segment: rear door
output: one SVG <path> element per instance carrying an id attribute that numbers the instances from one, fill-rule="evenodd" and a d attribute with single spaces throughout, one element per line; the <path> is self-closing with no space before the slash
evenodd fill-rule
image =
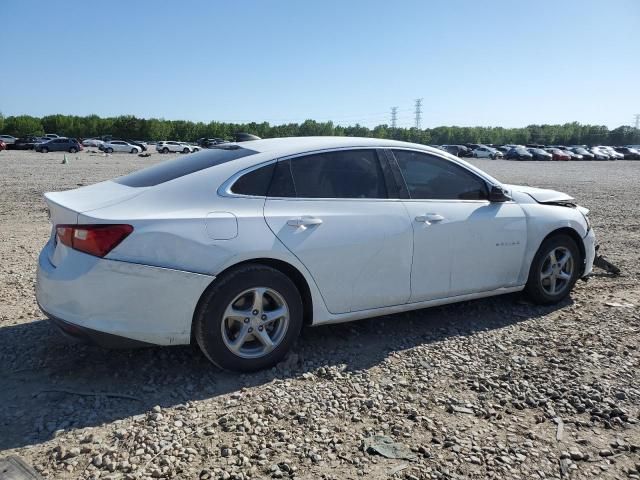
<path id="1" fill-rule="evenodd" d="M 378 153 L 375 149 L 339 149 L 278 160 L 264 209 L 265 219 L 276 236 L 306 267 L 314 279 L 330 312 L 337 313 L 363 310 L 406 303 L 410 294 L 410 275 L 412 252 L 412 226 L 402 201 L 388 199 L 387 185 Z"/>
<path id="2" fill-rule="evenodd" d="M 414 231 L 414 251 L 411 278 L 411 301 L 415 302 L 488 291 L 516 285 L 524 258 L 527 231 L 526 218 L 520 206 L 514 202 L 489 202 L 488 197 L 488 188 L 485 180 L 472 171 L 455 162 L 421 151 L 393 149 L 393 156 L 406 183 L 410 198 L 404 201 L 412 222 Z"/>

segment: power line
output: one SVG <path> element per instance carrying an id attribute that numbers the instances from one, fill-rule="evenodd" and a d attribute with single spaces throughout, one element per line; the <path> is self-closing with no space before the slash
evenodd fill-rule
<path id="1" fill-rule="evenodd" d="M 422 104 L 423 98 L 419 98 L 415 100 L 415 127 L 416 129 L 420 129 L 421 127 L 422 111 Z"/>
<path id="2" fill-rule="evenodd" d="M 398 107 L 396 106 L 392 107 L 391 108 L 391 126 L 393 129 L 397 128 L 397 117 Z"/>

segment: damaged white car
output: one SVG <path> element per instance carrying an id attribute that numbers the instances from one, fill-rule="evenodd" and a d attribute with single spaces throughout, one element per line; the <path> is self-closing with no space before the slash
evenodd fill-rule
<path id="1" fill-rule="evenodd" d="M 158 164 L 123 177 L 74 190 L 45 194 L 52 224 L 51 236 L 39 258 L 36 298 L 44 312 L 67 334 L 107 345 L 138 344 L 172 345 L 196 342 L 211 361 L 226 369 L 248 371 L 269 367 L 281 360 L 304 326 L 348 321 L 524 290 L 535 303 L 553 303 L 565 299 L 578 279 L 591 273 L 596 243 L 585 209 L 575 205 L 572 198 L 559 192 L 504 184 L 455 156 L 422 145 L 367 138 L 320 137 L 270 139 L 223 145 Z"/>

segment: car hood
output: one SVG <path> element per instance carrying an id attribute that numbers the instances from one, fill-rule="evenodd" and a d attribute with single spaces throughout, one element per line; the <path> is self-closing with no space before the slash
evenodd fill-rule
<path id="1" fill-rule="evenodd" d="M 540 203 L 569 202 L 575 199 L 574 198 L 564 193 L 547 189 L 542 189 L 533 187 L 516 185 L 502 185 L 509 190 L 524 193 L 532 197 L 536 201 Z"/>

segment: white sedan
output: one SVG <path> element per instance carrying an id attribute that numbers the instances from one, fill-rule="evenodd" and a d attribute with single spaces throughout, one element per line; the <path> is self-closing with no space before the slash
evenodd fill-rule
<path id="1" fill-rule="evenodd" d="M 101 148 L 105 153 L 122 152 L 130 153 L 134 154 L 142 152 L 142 148 L 136 145 L 131 144 L 125 141 L 119 140 L 113 140 L 108 142 L 104 142 Z"/>
<path id="2" fill-rule="evenodd" d="M 297 337 L 303 324 L 316 325 L 349 321 L 524 290 L 535 303 L 556 303 L 568 296 L 577 280 L 590 274 L 595 254 L 595 237 L 584 208 L 578 207 L 568 195 L 555 191 L 504 184 L 458 158 L 430 147 L 388 140 L 330 137 L 264 139 L 223 145 L 161 163 L 116 179 L 77 189 L 45 194 L 53 226 L 51 236 L 39 257 L 36 294 L 41 309 L 67 334 L 107 345 L 142 344 L 168 345 L 197 343 L 209 360 L 226 369 L 248 371 L 270 367 L 282 359 Z"/>
<path id="3" fill-rule="evenodd" d="M 194 146 L 183 142 L 171 141 L 161 141 L 156 144 L 156 150 L 161 153 L 177 152 L 184 153 L 192 153 L 200 150 L 200 147 Z"/>
<path id="4" fill-rule="evenodd" d="M 504 154 L 498 150 L 490 147 L 484 146 L 480 146 L 472 151 L 472 156 L 475 158 L 488 158 L 495 159 L 502 158 Z"/>
<path id="5" fill-rule="evenodd" d="M 82 145 L 86 147 L 98 147 L 102 145 L 104 145 L 105 142 L 99 139 L 91 138 L 82 141 Z"/>

